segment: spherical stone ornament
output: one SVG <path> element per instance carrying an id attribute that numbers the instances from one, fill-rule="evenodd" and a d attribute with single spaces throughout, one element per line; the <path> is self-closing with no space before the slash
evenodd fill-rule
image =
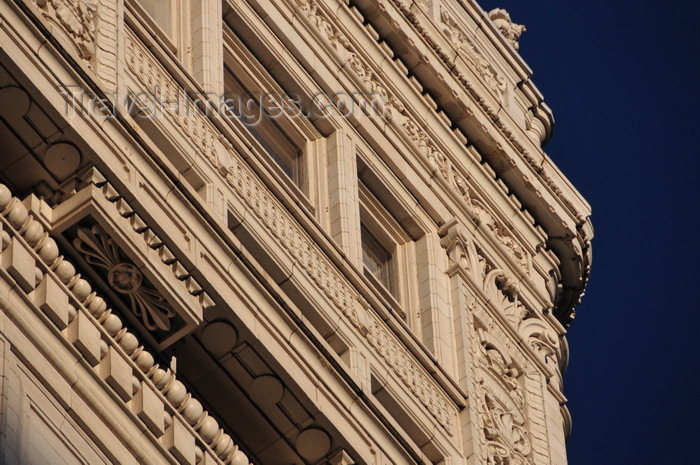
<path id="1" fill-rule="evenodd" d="M 217 443 L 215 447 L 214 451 L 217 456 L 222 459 L 226 458 L 231 451 L 234 445 L 232 440 L 228 434 L 222 434 Z"/>
<path id="2" fill-rule="evenodd" d="M 107 343 L 103 340 L 100 340 L 100 351 L 101 357 L 104 357 L 107 353 L 109 351 L 109 347 Z"/>
<path id="3" fill-rule="evenodd" d="M 187 391 L 183 383 L 178 380 L 174 380 L 167 392 L 166 397 L 171 404 L 177 408 L 181 405 L 187 394 Z"/>
<path id="4" fill-rule="evenodd" d="M 104 328 L 110 336 L 114 337 L 118 333 L 122 326 L 122 322 L 117 316 L 113 314 L 109 314 L 102 324 Z"/>
<path id="5" fill-rule="evenodd" d="M 27 226 L 23 234 L 24 238 L 31 247 L 35 246 L 41 238 L 44 232 L 43 226 L 36 220 L 32 219 Z"/>
<path id="6" fill-rule="evenodd" d="M 146 350 L 142 350 L 138 355 L 135 362 L 138 368 L 145 373 L 147 373 L 155 363 L 153 355 Z"/>
<path id="7" fill-rule="evenodd" d="M 80 301 L 83 302 L 92 291 L 90 284 L 85 280 L 81 278 L 76 281 L 71 289 L 76 298 Z"/>
<path id="8" fill-rule="evenodd" d="M 218 424 L 215 419 L 210 416 L 207 416 L 202 423 L 199 430 L 199 433 L 206 443 L 209 444 L 215 437 L 217 433 L 219 428 Z"/>
<path id="9" fill-rule="evenodd" d="M 61 260 L 55 268 L 55 272 L 59 278 L 64 284 L 69 282 L 73 277 L 76 273 L 75 267 L 69 262 L 65 260 Z M 90 303 L 91 306 L 95 299 Z"/>
<path id="10" fill-rule="evenodd" d="M 20 229 L 28 217 L 28 211 L 24 205 L 17 199 L 12 206 L 7 216 L 7 219 L 13 228 Z"/>
<path id="11" fill-rule="evenodd" d="M 0 210 L 3 210 L 9 203 L 12 198 L 12 195 L 10 190 L 4 184 L 0 184 Z"/>
<path id="12" fill-rule="evenodd" d="M 127 332 L 125 332 L 119 341 L 119 344 L 125 352 L 130 356 L 138 346 L 138 340 L 134 334 Z"/>
<path id="13" fill-rule="evenodd" d="M 249 461 L 246 455 L 239 449 L 237 449 L 229 463 L 231 465 L 249 465 Z"/>
<path id="14" fill-rule="evenodd" d="M 184 409 L 183 414 L 186 420 L 190 425 L 194 425 L 200 418 L 203 412 L 203 407 L 201 403 L 197 400 L 191 397 Z"/>
<path id="15" fill-rule="evenodd" d="M 106 311 L 107 307 L 106 302 L 100 296 L 95 296 L 89 304 L 88 309 L 95 318 L 98 318 Z"/>
<path id="16" fill-rule="evenodd" d="M 153 382 L 159 390 L 164 388 L 167 383 L 168 379 L 167 373 L 161 368 L 157 368 L 152 375 L 152 380 Z"/>
<path id="17" fill-rule="evenodd" d="M 71 305 L 69 305 L 68 308 L 68 319 L 69 323 L 72 322 L 75 317 L 76 317 L 77 313 L 76 309 Z"/>
<path id="18" fill-rule="evenodd" d="M 42 259 L 45 263 L 50 265 L 55 261 L 59 254 L 58 247 L 54 239 L 48 238 L 39 250 L 39 254 Z"/>
<path id="19" fill-rule="evenodd" d="M 35 267 L 34 273 L 35 275 L 35 286 L 38 286 L 41 282 L 43 278 L 44 274 L 42 270 L 38 267 Z"/>

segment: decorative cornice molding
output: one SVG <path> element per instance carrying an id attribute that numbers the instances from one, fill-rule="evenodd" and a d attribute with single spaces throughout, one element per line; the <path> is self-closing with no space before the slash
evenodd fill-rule
<path id="1" fill-rule="evenodd" d="M 495 94 L 500 102 L 503 103 L 508 88 L 508 84 L 506 79 L 503 75 L 494 65 L 494 61 L 487 58 L 480 49 L 472 38 L 467 35 L 446 9 L 441 8 L 441 21 L 444 26 L 443 33 L 447 36 L 458 51 L 461 57 L 465 58 L 470 65 L 477 71 L 484 81 L 489 89 Z"/>
<path id="2" fill-rule="evenodd" d="M 578 206 L 581 202 L 572 197 L 571 191 L 564 192 L 560 185 L 563 179 L 558 173 L 552 171 L 549 160 L 540 153 L 533 154 L 516 136 L 506 124 L 506 120 L 482 97 L 456 65 L 451 54 L 444 50 L 434 36 L 437 28 L 424 21 L 402 0 L 390 0 L 393 5 L 406 19 L 408 23 L 441 60 L 448 71 L 489 119 L 499 132 L 534 171 L 532 175 L 523 172 L 522 177 L 524 188 L 536 196 L 536 202 L 545 203 L 552 197 L 562 203 L 567 215 L 571 215 L 575 222 L 575 227 L 579 237 L 569 235 L 561 246 L 554 247 L 558 256 L 563 260 L 564 254 L 578 253 L 584 259 L 579 271 L 564 276 L 568 283 L 569 293 L 556 304 L 555 314 L 565 325 L 570 322 L 574 314 L 574 308 L 580 300 L 587 281 L 590 264 L 590 250 L 592 235 L 592 230 L 587 211 L 582 211 Z M 553 122 L 551 113 L 544 103 L 535 88 L 526 80 L 522 85 L 529 99 L 533 104 L 528 135 L 531 140 L 539 138 L 542 144 L 550 138 Z M 494 157 L 512 167 L 514 161 L 497 142 L 498 137 L 490 133 L 489 128 L 482 124 L 481 129 L 486 136 L 495 140 L 499 153 L 491 156 L 490 165 Z M 549 233 L 558 236 L 563 236 L 572 229 L 567 218 L 553 218 L 561 223 L 555 225 Z M 378 10 L 386 13 L 386 8 L 380 4 Z M 544 192 L 542 188 L 552 191 L 551 196 Z M 545 213 L 544 213 L 532 212 L 536 218 Z M 497 163 L 491 165 L 499 172 Z M 395 28 L 400 27 L 394 20 Z M 543 130 L 546 135 L 539 134 Z"/>
<path id="3" fill-rule="evenodd" d="M 334 49 L 339 52 L 338 58 L 350 64 L 349 68 L 355 75 L 366 83 L 368 92 L 377 92 L 382 95 L 392 111 L 387 119 L 401 129 L 423 157 L 432 173 L 443 179 L 448 187 L 465 201 L 465 206 L 470 217 L 478 223 L 483 221 L 497 240 L 523 269 L 529 275 L 532 258 L 523 246 L 519 244 L 507 227 L 500 223 L 484 202 L 469 185 L 468 176 L 461 174 L 461 170 L 437 146 L 434 140 L 408 112 L 404 105 L 381 81 L 381 77 L 372 71 L 371 67 L 363 60 L 350 41 L 332 22 L 332 18 L 323 12 L 316 0 L 295 0 L 298 6 L 305 12 L 312 25 L 322 32 L 326 40 L 330 41 Z M 476 58 L 474 62 L 486 66 L 490 79 L 505 82 L 502 76 L 492 74 L 497 73 L 483 56 L 472 46 L 471 52 Z"/>

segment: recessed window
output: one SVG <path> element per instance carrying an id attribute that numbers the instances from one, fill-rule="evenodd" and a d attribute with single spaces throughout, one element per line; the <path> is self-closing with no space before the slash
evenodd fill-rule
<path id="1" fill-rule="evenodd" d="M 269 110 L 265 108 L 271 96 L 267 95 L 260 90 L 245 85 L 239 77 L 244 71 L 240 70 L 234 71 L 232 64 L 226 64 L 225 69 L 225 77 L 224 82 L 226 105 L 231 114 L 241 121 L 283 172 L 297 184 L 301 184 L 300 160 L 302 153 L 301 149 L 289 138 L 284 133 L 275 120 L 277 116 L 269 114 Z"/>
<path id="2" fill-rule="evenodd" d="M 412 328 L 420 328 L 421 323 L 417 314 L 419 310 L 419 291 L 416 240 L 424 236 L 423 230 L 417 224 L 386 180 L 379 177 L 379 169 L 374 165 L 370 165 L 363 153 L 358 151 L 357 162 L 359 213 L 359 241 L 363 273 L 398 317 L 402 319 Z"/>
<path id="3" fill-rule="evenodd" d="M 385 296 L 392 307 L 403 320 L 408 318 L 408 309 L 411 305 L 411 292 L 407 289 L 407 285 L 415 276 L 413 243 L 410 238 L 382 204 L 360 180 L 359 184 L 360 214 L 360 235 L 362 262 L 364 273 L 377 289 L 381 295 Z"/>
<path id="4" fill-rule="evenodd" d="M 306 138 L 301 135 L 293 120 L 288 113 L 293 103 L 288 100 L 281 101 L 287 97 L 284 93 L 244 47 L 230 29 L 226 28 L 224 36 L 224 91 L 225 105 L 229 117 L 239 120 L 256 140 L 274 163 L 296 185 L 306 192 L 303 157 Z"/>
<path id="5" fill-rule="evenodd" d="M 397 287 L 395 284 L 396 277 L 393 267 L 392 253 L 377 239 L 367 227 L 363 224 L 361 227 L 361 235 L 362 257 L 365 270 L 389 290 L 391 294 L 397 297 Z"/>

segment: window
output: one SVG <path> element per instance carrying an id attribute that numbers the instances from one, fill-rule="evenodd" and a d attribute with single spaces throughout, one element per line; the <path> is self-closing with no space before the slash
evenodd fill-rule
<path id="1" fill-rule="evenodd" d="M 224 87 L 227 109 L 246 126 L 248 130 L 261 145 L 283 172 L 298 185 L 302 184 L 301 156 L 303 152 L 281 129 L 274 116 L 264 107 L 271 97 L 255 89 L 252 85 L 246 86 L 237 76 L 244 76 L 244 71 L 230 62 L 225 65 Z M 239 68 L 235 72 L 233 68 Z"/>
<path id="2" fill-rule="evenodd" d="M 244 124 L 249 132 L 256 140 L 281 172 L 306 194 L 308 190 L 305 177 L 305 167 L 304 150 L 307 144 L 308 123 L 296 113 L 293 118 L 287 110 L 294 105 L 284 91 L 261 65 L 230 27 L 224 24 L 224 98 L 230 117 L 234 117 Z"/>
<path id="3" fill-rule="evenodd" d="M 360 214 L 360 235 L 362 262 L 364 274 L 387 301 L 397 315 L 408 322 L 411 308 L 415 299 L 415 286 L 409 285 L 416 280 L 415 251 L 413 240 L 385 207 L 361 180 L 359 186 Z"/>
<path id="4" fill-rule="evenodd" d="M 392 254 L 379 242 L 363 223 L 361 226 L 361 235 L 362 257 L 365 269 L 388 289 L 394 295 L 396 295 L 395 274 L 393 266 Z"/>
<path id="5" fill-rule="evenodd" d="M 219 95 L 222 90 L 222 55 L 220 47 L 216 47 L 220 39 L 220 31 L 211 13 L 215 11 L 221 3 L 214 0 L 126 0 L 126 20 L 128 25 L 164 63 L 172 57 L 181 67 L 201 88 Z M 185 84 L 187 90 L 198 93 L 200 89 Z"/>
<path id="6" fill-rule="evenodd" d="M 187 0 L 133 0 L 126 2 L 129 12 L 145 29 L 156 41 L 176 56 L 181 62 L 185 63 L 185 50 L 189 50 L 189 43 L 183 42 L 189 38 L 189 28 L 185 30 L 188 26 L 183 16 Z"/>
<path id="7" fill-rule="evenodd" d="M 401 200 L 402 192 L 396 189 L 400 184 L 391 182 L 389 177 L 385 177 L 386 167 L 376 158 L 373 164 L 359 149 L 357 155 L 357 176 L 359 208 L 359 225 L 358 229 L 362 271 L 365 276 L 385 300 L 394 313 L 416 331 L 421 328 L 420 314 L 420 292 L 424 290 L 418 279 L 419 275 L 417 261 L 418 244 L 425 236 L 424 229 L 417 223 L 414 212 L 409 203 Z"/>
<path id="8" fill-rule="evenodd" d="M 138 3 L 156 24 L 161 28 L 164 33 L 170 37 L 173 35 L 173 0 L 137 0 Z"/>

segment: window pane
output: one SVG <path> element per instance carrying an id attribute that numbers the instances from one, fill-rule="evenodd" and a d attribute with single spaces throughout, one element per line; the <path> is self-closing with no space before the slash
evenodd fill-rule
<path id="1" fill-rule="evenodd" d="M 364 225 L 361 230 L 362 252 L 363 263 L 369 272 L 387 288 L 390 292 L 394 293 L 392 284 L 391 255 L 389 251 L 381 245 L 377 239 L 371 233 Z"/>
<path id="2" fill-rule="evenodd" d="M 301 181 L 300 177 L 299 160 L 301 152 L 288 136 L 278 127 L 273 117 L 267 114 L 260 104 L 263 93 L 260 89 L 247 89 L 235 75 L 234 71 L 227 66 L 225 76 L 225 98 L 227 108 L 232 116 L 240 120 L 280 168 L 288 176 L 299 186 Z"/>
<path id="3" fill-rule="evenodd" d="M 158 25 L 168 36 L 172 35 L 171 25 L 172 21 L 172 0 L 138 0 L 138 1 L 144 9 Z"/>

